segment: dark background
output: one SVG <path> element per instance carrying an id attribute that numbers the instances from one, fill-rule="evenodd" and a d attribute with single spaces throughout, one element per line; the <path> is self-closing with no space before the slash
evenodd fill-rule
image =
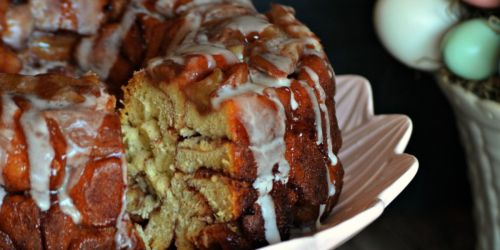
<path id="1" fill-rule="evenodd" d="M 460 143 L 452 111 L 447 101 L 435 82 L 432 75 L 411 69 L 398 62 L 382 46 L 375 33 L 372 20 L 375 0 L 277 0 L 271 1 L 253 0 L 260 11 L 268 10 L 270 2 L 281 3 L 295 7 L 298 18 L 320 37 L 337 74 L 359 74 L 370 80 L 373 90 L 376 114 L 405 114 L 412 119 L 414 127 L 413 134 L 406 151 L 418 158 L 420 167 L 416 177 L 375 222 L 341 247 L 340 250 L 366 249 L 473 249 L 475 243 L 474 226 L 472 216 L 472 205 L 464 151 Z"/>

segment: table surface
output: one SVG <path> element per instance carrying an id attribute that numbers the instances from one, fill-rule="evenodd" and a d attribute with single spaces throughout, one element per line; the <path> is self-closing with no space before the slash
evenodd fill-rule
<path id="1" fill-rule="evenodd" d="M 273 2 L 292 6 L 296 9 L 298 18 L 320 37 L 337 74 L 359 74 L 370 80 L 373 90 L 376 114 L 406 114 L 412 119 L 414 127 L 413 134 L 406 152 L 416 156 L 421 164 L 416 177 L 403 193 L 391 204 L 380 218 L 354 238 L 342 246 L 340 250 L 369 249 L 472 249 L 475 243 L 474 226 L 472 215 L 472 204 L 464 152 L 459 140 L 453 113 L 447 101 L 435 82 L 432 75 L 411 69 L 401 64 L 389 54 L 380 43 L 375 33 L 372 20 L 373 0 L 310 0 L 306 1 L 274 0 Z M 255 4 L 261 11 L 268 9 L 270 1 L 256 0 Z"/>

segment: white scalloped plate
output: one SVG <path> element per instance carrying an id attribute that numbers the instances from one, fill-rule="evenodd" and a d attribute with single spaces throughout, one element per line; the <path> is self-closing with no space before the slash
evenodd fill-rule
<path id="1" fill-rule="evenodd" d="M 371 89 L 368 81 L 363 77 L 351 75 L 337 76 L 337 91 L 336 98 L 337 115 L 343 138 L 343 146 L 339 154 L 345 170 L 344 185 L 339 202 L 328 219 L 323 224 L 316 233 L 263 248 L 267 250 L 318 249 L 331 249 L 337 247 L 354 236 L 380 216 L 387 205 L 395 199 L 415 176 L 418 168 L 418 162 L 416 158 L 403 152 L 410 138 L 412 127 L 411 119 L 403 115 L 374 115 Z"/>

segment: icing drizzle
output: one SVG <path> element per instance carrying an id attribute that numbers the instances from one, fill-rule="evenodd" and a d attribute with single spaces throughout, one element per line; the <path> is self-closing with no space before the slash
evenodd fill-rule
<path id="1" fill-rule="evenodd" d="M 266 28 L 271 25 L 269 22 L 262 18 L 256 16 L 250 15 L 251 16 L 246 15 L 248 16 L 241 16 L 233 18 L 226 24 L 226 28 L 232 29 L 235 30 L 239 30 L 242 34 L 246 36 L 254 32 L 260 33 L 261 32 Z"/>
<path id="2" fill-rule="evenodd" d="M 59 205 L 63 213 L 71 217 L 77 225 L 81 220 L 81 214 L 75 206 L 68 192 L 78 181 L 88 161 L 93 145 L 85 145 L 85 140 L 80 140 L 80 136 L 91 138 L 97 138 L 97 131 L 101 127 L 105 113 L 108 109 L 106 106 L 110 96 L 104 93 L 101 87 L 99 98 L 91 94 L 83 94 L 85 101 L 77 104 L 66 101 L 47 100 L 31 94 L 26 94 L 21 96 L 31 104 L 21 115 L 19 119 L 22 131 L 26 139 L 29 167 L 30 192 L 31 197 L 42 211 L 47 211 L 51 205 L 51 195 L 57 195 Z M 64 131 L 63 135 L 67 146 L 65 154 L 66 163 L 63 182 L 57 190 L 50 190 L 50 180 L 52 172 L 52 162 L 55 157 L 55 152 L 50 140 L 50 134 L 46 118 L 54 119 Z M 14 101 L 16 94 L 7 92 L 1 95 L 2 105 L 2 113 L 1 117 L 2 129 L 0 129 L 0 169 L 2 173 L 6 163 L 6 159 L 14 133 L 14 115 L 20 110 Z M 3 174 L 0 175 L 0 196 L 5 195 Z"/>
<path id="3" fill-rule="evenodd" d="M 30 192 L 31 196 L 41 210 L 46 212 L 50 207 L 50 190 L 49 188 L 51 172 L 51 164 L 54 157 L 54 150 L 50 142 L 48 126 L 45 119 L 39 111 L 34 108 L 30 108 L 29 110 L 24 112 L 21 117 L 20 120 L 26 139 L 28 150 L 28 154 L 30 166 L 30 184 L 31 188 Z"/>
<path id="4" fill-rule="evenodd" d="M 264 219 L 265 233 L 266 240 L 271 244 L 281 241 L 279 232 L 276 221 L 276 216 L 274 207 L 274 203 L 270 194 L 273 187 L 273 181 L 279 181 L 285 184 L 288 182 L 288 175 L 290 167 L 284 156 L 286 149 L 284 141 L 285 127 L 285 114 L 281 103 L 276 99 L 273 89 L 266 93 L 272 98 L 277 110 L 262 104 L 257 95 L 242 95 L 233 99 L 238 105 L 240 109 L 239 113 L 239 117 L 247 132 L 250 142 L 250 148 L 253 154 L 257 167 L 257 177 L 252 186 L 258 191 L 259 195 L 257 202 L 261 208 L 262 215 Z M 278 173 L 273 176 L 273 167 L 278 164 Z"/>
<path id="5" fill-rule="evenodd" d="M 3 202 L 4 197 L 5 199 L 6 193 L 5 189 L 1 186 L 0 187 L 0 209 L 1 209 Z"/>

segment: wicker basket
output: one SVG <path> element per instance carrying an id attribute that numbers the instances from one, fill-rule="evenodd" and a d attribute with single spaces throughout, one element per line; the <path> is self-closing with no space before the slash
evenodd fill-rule
<path id="1" fill-rule="evenodd" d="M 478 240 L 476 249 L 500 249 L 500 103 L 489 100 L 481 99 L 476 95 L 471 92 L 464 89 L 461 85 L 448 83 L 450 79 L 441 74 L 438 77 L 438 82 L 451 104 L 454 110 L 462 142 L 466 150 L 468 164 L 475 206 L 474 210 Z"/>

